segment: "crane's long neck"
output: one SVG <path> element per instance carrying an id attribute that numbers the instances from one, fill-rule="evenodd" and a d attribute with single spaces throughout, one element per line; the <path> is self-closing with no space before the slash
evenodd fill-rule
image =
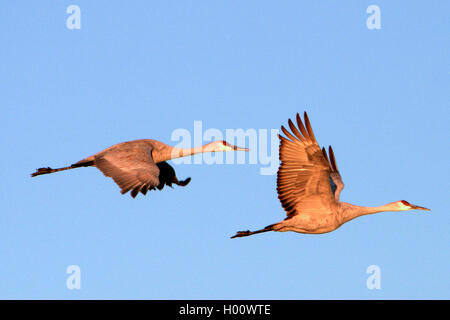
<path id="1" fill-rule="evenodd" d="M 401 207 L 395 202 L 380 206 L 375 207 L 371 207 L 359 206 L 347 203 L 341 202 L 340 205 L 340 211 L 341 219 L 346 222 L 360 216 L 376 213 L 382 212 L 395 211 L 403 211 L 406 209 Z"/>
<path id="2" fill-rule="evenodd" d="M 196 154 L 201 153 L 216 151 L 212 142 L 204 145 L 193 148 L 181 148 L 166 146 L 162 149 L 158 150 L 157 152 L 153 151 L 153 158 L 156 163 L 173 159 L 182 157 L 191 156 Z"/>
<path id="3" fill-rule="evenodd" d="M 210 152 L 214 151 L 214 149 L 211 144 L 205 144 L 207 145 L 200 146 L 193 148 L 176 148 L 174 147 L 172 151 L 172 159 L 177 158 L 183 157 L 190 156 L 201 153 Z"/>

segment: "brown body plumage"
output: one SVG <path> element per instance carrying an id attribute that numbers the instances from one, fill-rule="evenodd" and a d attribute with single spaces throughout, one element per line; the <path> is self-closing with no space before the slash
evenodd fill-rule
<path id="1" fill-rule="evenodd" d="M 121 193 L 124 194 L 130 191 L 133 198 L 140 192 L 145 195 L 148 190 L 162 190 L 165 185 L 171 186 L 174 184 L 181 186 L 185 186 L 190 182 L 191 178 L 181 181 L 177 179 L 174 169 L 166 161 L 171 159 L 193 155 L 198 153 L 211 152 L 236 151 L 248 151 L 248 149 L 241 148 L 231 145 L 224 141 L 217 141 L 195 148 L 178 148 L 167 145 L 159 141 L 150 139 L 142 139 L 117 144 L 75 163 L 70 166 L 56 169 L 48 168 L 39 168 L 36 172 L 31 175 L 32 177 L 76 168 L 94 166 L 104 173 L 105 176 L 110 177 L 118 184 L 121 189 Z"/>
<path id="2" fill-rule="evenodd" d="M 294 231 L 299 233 L 318 234 L 325 233 L 335 230 L 345 223 L 357 217 L 368 214 L 386 211 L 403 211 L 416 209 L 429 210 L 423 207 L 412 205 L 403 200 L 394 202 L 380 207 L 362 207 L 339 201 L 340 194 L 344 186 L 336 162 L 333 150 L 329 146 L 329 157 L 324 147 L 320 148 L 314 135 L 308 116 L 305 111 L 304 118 L 304 125 L 298 113 L 296 118 L 297 126 L 289 119 L 288 123 L 292 133 L 283 126 L 281 128 L 286 137 L 279 135 L 280 141 L 279 157 L 281 162 L 277 177 L 277 187 L 278 197 L 288 217 L 284 220 L 268 226 L 263 229 L 255 231 L 240 231 L 231 238 L 247 236 L 268 231 Z"/>

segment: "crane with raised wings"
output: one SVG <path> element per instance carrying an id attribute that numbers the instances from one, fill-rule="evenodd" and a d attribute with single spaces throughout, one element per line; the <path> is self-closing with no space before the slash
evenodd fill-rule
<path id="1" fill-rule="evenodd" d="M 340 194 L 344 186 L 337 166 L 333 149 L 329 146 L 328 155 L 325 148 L 320 148 L 314 135 L 307 113 L 304 112 L 304 125 L 298 113 L 296 117 L 297 128 L 289 118 L 288 123 L 292 133 L 283 126 L 281 128 L 286 137 L 279 135 L 280 143 L 279 155 L 281 163 L 277 175 L 277 193 L 282 206 L 287 213 L 287 217 L 282 221 L 268 226 L 262 229 L 254 231 L 240 231 L 231 238 L 250 236 L 254 234 L 271 231 L 283 232 L 288 231 L 310 234 L 320 234 L 334 231 L 343 224 L 353 219 L 364 215 L 389 211 L 404 211 L 417 209 L 430 211 L 426 208 L 411 204 L 404 200 L 397 201 L 377 207 L 369 207 L 359 206 L 339 201 Z"/>

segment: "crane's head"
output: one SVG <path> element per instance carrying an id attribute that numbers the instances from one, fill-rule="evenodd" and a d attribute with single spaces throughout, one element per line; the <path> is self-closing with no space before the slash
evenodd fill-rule
<path id="1" fill-rule="evenodd" d="M 241 148 L 230 144 L 223 140 L 218 140 L 220 141 L 215 141 L 207 145 L 207 151 L 214 152 L 237 151 L 249 151 L 249 149 L 247 148 Z"/>
<path id="2" fill-rule="evenodd" d="M 408 202 L 404 200 L 401 200 L 396 202 L 397 206 L 398 205 L 400 211 L 414 210 L 418 209 L 419 210 L 423 210 L 430 211 L 430 209 L 423 207 L 415 205 L 413 205 Z"/>

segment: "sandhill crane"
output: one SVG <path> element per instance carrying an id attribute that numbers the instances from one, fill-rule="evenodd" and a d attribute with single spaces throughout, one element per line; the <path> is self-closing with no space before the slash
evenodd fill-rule
<path id="1" fill-rule="evenodd" d="M 337 167 L 335 157 L 330 145 L 329 150 L 329 158 L 325 148 L 321 150 L 315 138 L 308 116 L 305 111 L 304 116 L 304 126 L 298 113 L 296 117 L 298 129 L 289 118 L 288 124 L 292 132 L 291 134 L 283 125 L 281 128 L 286 137 L 279 135 L 280 143 L 280 150 L 279 155 L 281 163 L 277 176 L 277 187 L 278 197 L 287 215 L 286 219 L 278 223 L 272 224 L 260 230 L 254 231 L 240 231 L 231 238 L 242 237 L 269 231 L 291 231 L 310 234 L 320 234 L 334 231 L 343 224 L 357 217 L 369 214 L 388 211 L 403 211 L 417 209 L 430 211 L 429 209 L 411 204 L 403 200 L 398 201 L 377 207 L 363 207 L 339 201 L 339 197 L 344 185 Z"/>
<path id="2" fill-rule="evenodd" d="M 124 194 L 131 190 L 131 195 L 134 199 L 139 192 L 145 195 L 148 190 L 162 190 L 165 185 L 171 186 L 174 184 L 181 186 L 185 186 L 190 182 L 191 178 L 181 181 L 177 179 L 174 169 L 166 161 L 171 159 L 194 155 L 199 153 L 212 152 L 237 151 L 249 151 L 245 148 L 240 148 L 230 144 L 225 141 L 215 141 L 196 148 L 178 148 L 170 146 L 158 141 L 150 139 L 142 139 L 117 144 L 86 158 L 79 161 L 67 167 L 53 169 L 49 167 L 45 168 L 39 168 L 35 173 L 31 174 L 32 177 L 76 168 L 93 166 L 98 168 L 105 176 L 110 177 L 118 184 L 121 189 L 121 193 Z"/>

